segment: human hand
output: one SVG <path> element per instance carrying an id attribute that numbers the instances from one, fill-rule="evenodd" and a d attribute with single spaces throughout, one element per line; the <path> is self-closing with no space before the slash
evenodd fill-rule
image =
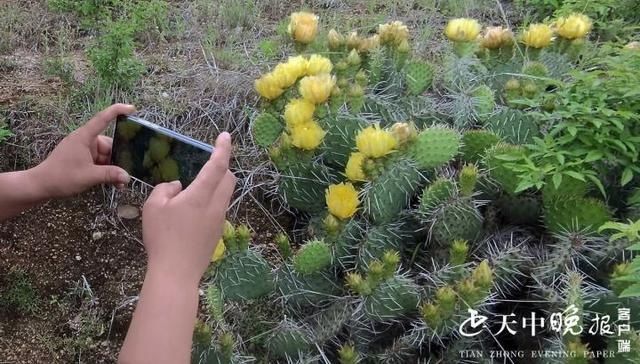
<path id="1" fill-rule="evenodd" d="M 157 185 L 143 207 L 143 240 L 148 256 L 148 271 L 174 281 L 190 285 L 197 285 L 209 263 L 213 252 L 222 234 L 224 219 L 237 178 L 228 170 L 231 149 L 231 137 L 226 132 L 219 135 L 216 141 L 215 149 L 210 159 L 203 167 L 194 181 L 183 191 L 179 181 Z"/>
<path id="2" fill-rule="evenodd" d="M 116 117 L 121 114 L 130 114 L 136 111 L 132 105 L 115 104 L 97 114 L 93 118 L 64 138 L 43 162 L 30 171 L 33 179 L 42 182 L 43 197 L 48 198 L 66 197 L 80 193 L 95 185 L 102 184 L 111 184 L 122 189 L 129 181 L 130 177 L 126 171 L 117 166 L 109 165 L 112 145 L 112 139 L 101 134 Z"/>

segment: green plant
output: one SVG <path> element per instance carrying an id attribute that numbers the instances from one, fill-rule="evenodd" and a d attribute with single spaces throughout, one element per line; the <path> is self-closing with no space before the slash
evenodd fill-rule
<path id="1" fill-rule="evenodd" d="M 636 255 L 632 262 L 620 266 L 623 268 L 618 268 L 616 273 L 613 278 L 613 282 L 622 288 L 616 290 L 620 298 L 629 297 L 640 297 L 640 256 Z M 634 221 L 629 221 L 628 223 L 610 222 L 603 224 L 598 231 L 613 231 L 610 237 L 611 242 L 623 239 L 626 240 L 626 244 L 632 244 L 627 249 L 637 254 L 640 249 L 640 220 Z"/>
<path id="2" fill-rule="evenodd" d="M 5 279 L 6 281 L 4 289 L 0 290 L 0 307 L 10 312 L 15 312 L 22 315 L 32 314 L 38 311 L 39 301 L 38 294 L 29 277 L 26 272 L 19 270 L 11 270 Z"/>
<path id="3" fill-rule="evenodd" d="M 571 140 L 562 131 L 579 116 L 585 124 L 588 113 L 604 119 L 600 113 L 623 112 L 615 117 L 634 120 L 619 91 L 609 94 L 590 88 L 588 98 L 577 98 L 570 89 L 590 74 L 613 69 L 621 74 L 597 73 L 605 81 L 631 71 L 624 66 L 606 66 L 592 54 L 574 58 L 579 49 L 597 48 L 596 53 L 618 57 L 626 50 L 586 42 L 586 33 L 568 47 L 553 39 L 546 25 L 536 34 L 513 36 L 509 30 L 490 28 L 480 35 L 473 19 L 455 22 L 472 28 L 467 39 L 443 50 L 441 68 L 425 73 L 427 61 L 412 53 L 408 28 L 401 22 L 384 23 L 369 32 L 318 32 L 313 14 L 296 15 L 307 19 L 301 26 L 307 32 L 304 43 L 286 37 L 286 21 L 279 24 L 279 34 L 289 40 L 297 54 L 273 67 L 254 82 L 260 98 L 252 125 L 253 141 L 267 152 L 277 179 L 280 200 L 308 221 L 302 235 L 278 236 L 275 241 L 282 259 L 240 267 L 247 254 L 258 255 L 254 249 L 236 249 L 232 238 L 230 252 L 215 268 L 220 269 L 210 282 L 220 287 L 228 305 L 241 307 L 245 321 L 232 327 L 247 345 L 242 349 L 267 361 L 312 362 L 318 357 L 346 363 L 361 362 L 405 363 L 426 361 L 459 363 L 459 349 L 482 348 L 486 343 L 485 337 L 464 338 L 456 333 L 471 313 L 510 316 L 513 305 L 495 303 L 535 299 L 535 305 L 520 306 L 546 312 L 560 312 L 572 306 L 578 311 L 578 326 L 585 328 L 587 305 L 606 290 L 595 287 L 601 284 L 618 291 L 624 286 L 603 279 L 604 262 L 626 263 L 621 257 L 628 244 L 624 238 L 610 243 L 596 230 L 608 221 L 636 212 L 638 180 L 634 175 L 624 188 L 611 181 L 623 171 L 605 160 L 594 166 L 580 149 L 598 149 L 611 129 L 584 130 Z M 531 344 L 535 347 L 584 351 L 598 341 L 572 334 L 569 338 L 549 333 L 549 339 Z M 507 39 L 493 48 L 485 37 L 496 32 Z M 597 104 L 601 109 L 568 113 L 576 104 L 586 108 Z M 605 201 L 597 198 L 597 188 L 611 192 Z M 636 126 L 633 122 L 625 124 L 633 141 Z M 494 338 L 502 346 L 514 346 L 497 334 Z M 225 297 L 231 285 L 234 297 Z M 631 85 L 623 91 L 635 94 Z M 514 45 L 528 38 L 527 45 Z M 580 356 L 573 362 L 586 363 Z M 629 270 L 617 269 L 620 276 Z"/>
<path id="4" fill-rule="evenodd" d="M 75 81 L 74 76 L 74 67 L 70 60 L 64 57 L 53 57 L 45 60 L 44 67 L 44 71 L 46 75 L 53 77 L 57 77 L 61 80 L 66 84 L 70 85 Z"/>
<path id="5" fill-rule="evenodd" d="M 135 42 L 133 37 L 135 30 L 134 24 L 126 21 L 120 21 L 109 24 L 107 33 L 100 37 L 97 41 L 88 51 L 88 56 L 100 79 L 104 84 L 118 88 L 131 88 L 143 73 L 144 69 L 142 62 L 137 59 L 134 54 Z"/>
<path id="6" fill-rule="evenodd" d="M 12 136 L 13 136 L 13 134 L 4 121 L 5 120 L 0 120 L 0 143 L 4 142 L 6 140 Z"/>

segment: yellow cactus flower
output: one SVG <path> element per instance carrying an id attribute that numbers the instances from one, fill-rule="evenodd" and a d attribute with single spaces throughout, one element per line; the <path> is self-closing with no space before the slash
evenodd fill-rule
<path id="1" fill-rule="evenodd" d="M 215 262 L 223 258 L 226 248 L 223 239 L 220 239 L 215 249 L 211 259 L 211 262 Z"/>
<path id="2" fill-rule="evenodd" d="M 295 146 L 301 149 L 308 150 L 312 150 L 316 148 L 321 144 L 324 137 L 326 133 L 315 121 L 310 121 L 296 126 L 291 129 L 291 143 Z"/>
<path id="3" fill-rule="evenodd" d="M 299 92 L 303 98 L 315 104 L 320 104 L 326 102 L 330 95 L 332 90 L 336 83 L 336 78 L 328 74 L 322 74 L 318 75 L 304 77 L 299 83 Z"/>
<path id="4" fill-rule="evenodd" d="M 255 81 L 254 85 L 257 92 L 263 97 L 269 100 L 272 100 L 280 96 L 284 91 L 279 85 L 279 80 L 271 73 L 269 73 L 264 75 L 260 78 Z"/>
<path id="5" fill-rule="evenodd" d="M 553 33 L 552 29 L 547 25 L 537 23 L 539 24 L 530 24 L 528 29 L 524 31 L 521 37 L 522 42 L 528 47 L 537 48 L 542 48 L 546 47 L 550 45 L 552 41 Z"/>
<path id="6" fill-rule="evenodd" d="M 340 219 L 346 219 L 351 217 L 356 213 L 359 203 L 358 192 L 351 183 L 342 183 L 338 184 L 330 185 L 326 191 L 326 202 L 330 213 Z"/>
<path id="7" fill-rule="evenodd" d="M 378 34 L 380 38 L 380 44 L 389 44 L 397 46 L 404 41 L 408 39 L 409 33 L 407 26 L 400 21 L 395 21 L 388 23 L 379 25 L 378 30 Z"/>
<path id="8" fill-rule="evenodd" d="M 301 124 L 303 124 L 312 120 L 315 109 L 315 105 L 305 99 L 293 99 L 285 106 L 284 117 L 286 123 L 289 128 L 293 128 Z"/>
<path id="9" fill-rule="evenodd" d="M 288 32 L 295 41 L 304 44 L 311 43 L 316 37 L 318 29 L 318 16 L 312 13 L 306 12 L 293 12 L 290 17 L 290 22 L 288 26 Z"/>
<path id="10" fill-rule="evenodd" d="M 366 176 L 364 172 L 363 167 L 366 157 L 367 156 L 360 152 L 351 153 L 346 165 L 345 174 L 349 180 L 354 181 L 362 181 L 366 180 Z"/>
<path id="11" fill-rule="evenodd" d="M 445 29 L 445 34 L 449 40 L 456 42 L 469 42 L 475 40 L 481 31 L 481 27 L 477 20 L 468 18 L 457 18 L 449 21 Z"/>
<path id="12" fill-rule="evenodd" d="M 396 148 L 398 141 L 391 132 L 382 129 L 377 125 L 373 126 L 370 126 L 360 131 L 356 137 L 356 145 L 359 151 L 363 153 L 365 156 L 373 158 L 378 158 L 386 155 L 392 152 Z"/>
<path id="13" fill-rule="evenodd" d="M 480 41 L 480 45 L 484 48 L 491 49 L 495 49 L 503 47 L 509 45 L 513 43 L 513 33 L 508 29 L 506 29 L 500 26 L 495 27 L 487 27 L 483 36 Z"/>
<path id="14" fill-rule="evenodd" d="M 327 74 L 331 72 L 333 68 L 332 62 L 328 58 L 318 55 L 313 55 L 309 58 L 307 66 L 307 70 L 306 74 L 312 76 L 325 73 Z"/>
<path id="15" fill-rule="evenodd" d="M 574 13 L 566 17 L 560 17 L 556 22 L 556 28 L 558 35 L 564 38 L 571 40 L 585 37 L 587 33 L 591 30 L 592 26 L 592 22 L 590 18 L 583 14 L 578 13 Z"/>
<path id="16" fill-rule="evenodd" d="M 292 74 L 295 74 L 297 78 L 301 77 L 306 76 L 308 67 L 308 60 L 303 56 L 296 56 L 294 57 L 289 57 L 288 61 L 286 62 L 287 66 Z"/>
<path id="17" fill-rule="evenodd" d="M 272 72 L 273 77 L 277 85 L 282 89 L 286 89 L 292 86 L 297 81 L 298 75 L 292 71 L 291 67 L 284 63 L 281 63 L 276 66 Z"/>

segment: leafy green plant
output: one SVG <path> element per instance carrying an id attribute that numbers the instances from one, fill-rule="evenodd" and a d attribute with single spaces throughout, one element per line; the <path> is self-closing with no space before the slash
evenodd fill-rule
<path id="1" fill-rule="evenodd" d="M 4 121 L 0 121 L 0 143 L 1 143 L 6 140 L 10 137 L 14 135 L 13 134 Z"/>
<path id="2" fill-rule="evenodd" d="M 613 222 L 609 222 L 601 226 L 599 232 L 610 230 L 614 231 L 610 238 L 611 242 L 622 239 L 625 239 L 634 244 L 627 248 L 627 249 L 637 254 L 640 249 L 640 220 L 634 221 L 630 221 L 627 223 Z M 636 256 L 630 264 L 626 265 L 623 273 L 612 279 L 616 282 L 628 285 L 619 296 L 620 298 L 631 297 L 640 297 L 640 256 Z"/>
<path id="3" fill-rule="evenodd" d="M 1 307 L 10 312 L 15 312 L 22 315 L 35 313 L 38 309 L 39 301 L 38 295 L 35 288 L 32 283 L 30 278 L 24 271 L 18 270 L 13 270 L 6 276 L 6 288 L 0 291 L 0 307 Z"/>
<path id="4" fill-rule="evenodd" d="M 88 56 L 100 79 L 107 85 L 112 85 L 119 88 L 130 88 L 137 80 L 141 76 L 145 66 L 136 58 L 134 53 L 135 43 L 133 36 L 135 31 L 134 25 L 126 21 L 119 21 L 110 24 L 108 32 L 101 36 L 93 46 L 88 51 Z"/>
<path id="5" fill-rule="evenodd" d="M 587 72 L 573 71 L 571 80 L 557 93 L 557 105 L 554 111 L 537 114 L 545 124 L 550 125 L 550 130 L 544 139 L 535 138 L 535 143 L 527 146 L 529 151 L 523 161 L 510 161 L 509 166 L 523 179 L 518 190 L 523 190 L 532 187 L 541 188 L 549 176 L 556 187 L 560 185 L 564 175 L 583 181 L 590 180 L 605 194 L 603 178 L 612 172 L 621 186 L 627 185 L 640 171 L 638 164 L 638 153 L 640 149 L 640 101 L 637 96 L 640 95 L 640 76 L 637 71 L 640 66 L 640 54 L 636 52 L 623 52 L 611 54 L 601 59 L 595 67 Z"/>

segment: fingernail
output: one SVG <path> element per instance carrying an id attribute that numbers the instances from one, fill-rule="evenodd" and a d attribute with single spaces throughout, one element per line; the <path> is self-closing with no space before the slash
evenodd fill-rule
<path id="1" fill-rule="evenodd" d="M 118 183 L 117 185 L 116 183 L 116 188 L 120 190 L 124 189 L 125 185 L 120 183 Z"/>
<path id="2" fill-rule="evenodd" d="M 226 131 L 221 134 L 221 138 L 226 141 L 229 141 L 231 139 L 231 135 Z"/>
<path id="3" fill-rule="evenodd" d="M 130 179 L 130 178 L 129 174 L 123 171 L 118 174 L 118 178 L 117 179 L 120 184 L 124 184 L 125 185 L 129 183 Z"/>

